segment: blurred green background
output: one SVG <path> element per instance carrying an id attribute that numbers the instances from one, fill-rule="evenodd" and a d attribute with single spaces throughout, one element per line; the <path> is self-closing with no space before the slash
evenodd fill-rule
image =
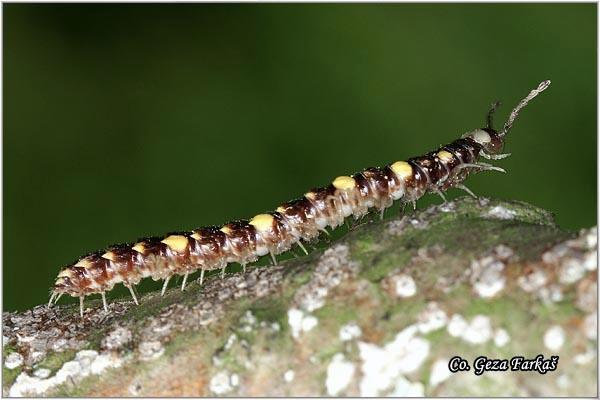
<path id="1" fill-rule="evenodd" d="M 59 268 L 87 251 L 149 235 L 219 223 L 269 210 L 315 186 L 327 184 L 335 176 L 425 153 L 460 136 L 463 132 L 482 126 L 490 103 L 498 98 L 504 102 L 496 118 L 501 125 L 512 107 L 544 78 L 553 80 L 551 88 L 524 110 L 510 135 L 507 148 L 514 156 L 498 162 L 509 174 L 483 173 L 470 178 L 468 186 L 479 195 L 526 201 L 554 212 L 559 225 L 572 230 L 596 224 L 596 28 L 596 4 L 451 4 L 207 5 L 48 5 L 4 4 L 4 272 L 4 310 L 22 309 L 44 302 Z M 425 196 L 418 207 L 441 201 L 434 196 Z M 453 189 L 448 197 L 464 195 Z"/>

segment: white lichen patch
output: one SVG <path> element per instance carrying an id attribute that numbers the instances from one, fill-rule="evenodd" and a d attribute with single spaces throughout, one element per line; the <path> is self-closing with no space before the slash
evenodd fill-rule
<path id="1" fill-rule="evenodd" d="M 330 290 L 338 286 L 344 281 L 355 275 L 358 271 L 359 267 L 358 263 L 349 259 L 349 249 L 347 245 L 339 244 L 328 249 L 324 252 L 319 261 L 310 281 L 299 289 L 294 296 L 294 302 L 304 311 L 311 312 L 324 306 L 326 298 Z"/>
<path id="2" fill-rule="evenodd" d="M 448 320 L 446 313 L 442 310 L 436 302 L 430 302 L 422 312 L 418 315 L 417 320 L 417 324 L 418 328 L 421 333 L 425 334 L 432 331 L 443 328 L 446 324 Z"/>
<path id="3" fill-rule="evenodd" d="M 596 357 L 597 353 L 598 352 L 593 349 L 594 348 L 588 347 L 585 353 L 576 354 L 573 359 L 576 364 L 581 365 L 586 365 L 592 363 L 592 362 Z"/>
<path id="4" fill-rule="evenodd" d="M 557 351 L 561 349 L 565 341 L 565 333 L 562 327 L 558 325 L 554 325 L 547 330 L 544 335 L 543 340 L 545 347 L 552 351 Z"/>
<path id="5" fill-rule="evenodd" d="M 510 259 L 514 254 L 514 250 L 507 246 L 503 244 L 500 244 L 495 247 L 493 252 L 497 258 L 505 261 Z"/>
<path id="6" fill-rule="evenodd" d="M 233 375 L 230 376 L 227 371 L 221 371 L 212 377 L 210 381 L 209 386 L 211 392 L 217 395 L 222 395 L 231 392 L 236 385 L 233 384 L 232 379 Z"/>
<path id="7" fill-rule="evenodd" d="M 43 378 L 39 376 L 30 376 L 24 372 L 19 375 L 9 391 L 9 397 L 20 397 L 45 394 L 48 390 L 66 382 L 76 382 L 87 376 L 100 374 L 106 369 L 110 367 L 114 368 L 118 367 L 122 364 L 122 360 L 112 354 L 98 354 L 98 352 L 91 350 L 83 350 L 77 353 L 73 361 L 66 362 L 53 377 Z"/>
<path id="8" fill-rule="evenodd" d="M 138 350 L 140 355 L 140 359 L 145 360 L 150 360 L 155 359 L 161 356 L 164 352 L 164 347 L 160 341 L 144 341 L 138 346 Z"/>
<path id="9" fill-rule="evenodd" d="M 342 353 L 336 353 L 327 368 L 327 375 L 325 384 L 328 396 L 336 396 L 344 391 L 353 379 L 355 368 L 354 363 L 347 361 Z"/>
<path id="10" fill-rule="evenodd" d="M 405 274 L 401 274 L 391 278 L 391 283 L 394 284 L 395 289 L 395 293 L 398 297 L 403 298 L 410 297 L 415 295 L 417 291 L 417 287 L 415 282 L 413 278 L 409 275 Z"/>
<path id="11" fill-rule="evenodd" d="M 411 382 L 403 376 L 400 376 L 395 380 L 396 384 L 393 390 L 389 395 L 389 397 L 424 397 L 424 385 L 420 382 Z"/>
<path id="12" fill-rule="evenodd" d="M 232 333 L 228 338 L 224 346 L 224 350 L 229 350 L 237 340 L 237 335 L 234 333 Z"/>
<path id="13" fill-rule="evenodd" d="M 363 376 L 360 382 L 360 396 L 379 396 L 382 391 L 390 389 L 393 383 L 403 374 L 407 374 L 418 370 L 430 352 L 430 343 L 423 338 L 416 336 L 418 329 L 417 325 L 412 325 L 397 334 L 394 340 L 381 347 L 371 343 L 359 342 L 359 354 L 362 361 L 361 369 Z"/>
<path id="14" fill-rule="evenodd" d="M 487 216 L 490 218 L 506 220 L 509 220 L 514 219 L 517 214 L 515 211 L 510 209 L 499 205 L 492 208 L 487 212 Z"/>
<path id="15" fill-rule="evenodd" d="M 452 374 L 450 370 L 448 365 L 449 361 L 448 359 L 438 359 L 433 363 L 430 375 L 429 382 L 430 387 L 434 388 L 435 387 L 449 378 Z"/>
<path id="16" fill-rule="evenodd" d="M 591 280 L 585 279 L 578 283 L 576 294 L 576 299 L 575 303 L 578 308 L 585 312 L 589 312 L 596 311 L 598 302 L 597 295 L 597 283 L 595 280 Z"/>
<path id="17" fill-rule="evenodd" d="M 46 368 L 39 368 L 35 370 L 34 369 L 33 375 L 38 378 L 44 379 L 49 377 L 51 372 L 51 370 Z"/>
<path id="18" fill-rule="evenodd" d="M 583 263 L 581 261 L 574 258 L 569 258 L 562 261 L 559 271 L 559 282 L 564 284 L 568 284 L 576 282 L 581 279 L 584 275 L 586 270 Z"/>
<path id="19" fill-rule="evenodd" d="M 473 287 L 474 292 L 480 297 L 485 298 L 490 298 L 496 295 L 505 287 L 506 279 L 504 276 L 503 271 L 505 266 L 503 262 L 498 260 L 491 256 L 487 256 L 478 260 L 474 260 L 471 264 L 471 272 L 470 281 Z"/>
<path id="20" fill-rule="evenodd" d="M 589 314 L 584 318 L 582 327 L 585 335 L 588 339 L 593 340 L 597 340 L 597 327 L 598 323 L 597 318 L 597 313 L 594 312 Z"/>
<path id="21" fill-rule="evenodd" d="M 492 331 L 490 318 L 484 315 L 477 315 L 473 317 L 473 318 L 467 328 L 461 336 L 464 340 L 470 343 L 475 344 L 481 344 L 486 342 L 491 339 L 492 335 Z"/>
<path id="22" fill-rule="evenodd" d="M 299 339 L 301 332 L 307 332 L 313 329 L 318 323 L 317 318 L 300 310 L 300 309 L 293 308 L 288 311 L 288 323 L 291 329 L 292 335 L 295 339 Z"/>
<path id="23" fill-rule="evenodd" d="M 509 343 L 510 341 L 510 337 L 508 333 L 505 329 L 497 329 L 494 334 L 493 341 L 494 339 L 494 344 L 498 347 L 502 347 Z"/>
<path id="24" fill-rule="evenodd" d="M 467 342 L 473 344 L 481 344 L 486 342 L 492 338 L 493 331 L 492 330 L 490 318 L 484 315 L 475 315 L 469 324 L 461 315 L 454 314 L 451 318 L 447 328 L 449 334 L 454 337 L 458 337 Z"/>
<path id="25" fill-rule="evenodd" d="M 467 328 L 468 324 L 466 320 L 459 314 L 453 314 L 451 317 L 447 326 L 447 330 L 449 334 L 453 337 L 460 337 Z"/>
<path id="26" fill-rule="evenodd" d="M 540 268 L 536 267 L 529 273 L 518 277 L 517 282 L 520 288 L 526 292 L 533 292 L 538 290 L 544 286 L 548 282 L 548 277 L 545 271 Z"/>
<path id="27" fill-rule="evenodd" d="M 17 353 L 18 352 L 13 352 L 8 355 L 5 360 L 4 365 L 6 368 L 10 369 L 14 369 L 21 366 L 22 365 L 24 360 L 21 354 Z"/>
<path id="28" fill-rule="evenodd" d="M 564 297 L 562 292 L 562 288 L 559 284 L 554 284 L 546 287 L 543 287 L 538 290 L 537 295 L 542 301 L 544 304 L 548 304 L 555 303 L 562 301 Z"/>
<path id="29" fill-rule="evenodd" d="M 294 371 L 290 369 L 284 373 L 283 378 L 285 382 L 289 383 L 293 381 L 295 377 L 295 373 Z"/>
<path id="30" fill-rule="evenodd" d="M 556 245 L 542 254 L 542 262 L 558 267 L 558 281 L 562 284 L 568 285 L 576 282 L 583 278 L 588 271 L 593 271 L 597 269 L 597 247 L 590 245 L 597 242 L 595 235 L 597 229 L 593 228 L 588 230 L 583 230 L 577 238 Z"/>
<path id="31" fill-rule="evenodd" d="M 118 327 L 113 330 L 102 340 L 101 344 L 103 348 L 110 350 L 117 350 L 122 348 L 126 345 L 131 342 L 132 338 L 132 334 L 130 330 L 123 327 Z"/>
<path id="32" fill-rule="evenodd" d="M 339 331 L 339 336 L 340 340 L 344 342 L 352 340 L 358 338 L 362 335 L 362 331 L 360 327 L 356 323 L 352 322 L 341 327 Z"/>
<path id="33" fill-rule="evenodd" d="M 567 374 L 560 374 L 557 379 L 556 382 L 557 387 L 564 390 L 568 389 L 571 385 L 571 380 Z"/>

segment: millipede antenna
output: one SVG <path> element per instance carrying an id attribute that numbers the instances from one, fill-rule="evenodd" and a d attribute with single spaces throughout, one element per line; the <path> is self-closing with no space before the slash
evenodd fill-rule
<path id="1" fill-rule="evenodd" d="M 508 119 L 499 135 L 504 136 L 511 129 L 514 122 L 518 116 L 520 111 L 535 97 L 546 89 L 547 89 L 551 82 L 550 80 L 545 80 L 539 84 L 537 88 L 532 90 L 525 98 L 521 100 L 517 106 L 513 109 Z"/>
<path id="2" fill-rule="evenodd" d="M 493 116 L 498 107 L 501 105 L 501 101 L 497 101 L 493 103 L 492 103 L 489 111 L 487 115 L 487 123 L 486 127 L 490 129 L 493 129 Z"/>

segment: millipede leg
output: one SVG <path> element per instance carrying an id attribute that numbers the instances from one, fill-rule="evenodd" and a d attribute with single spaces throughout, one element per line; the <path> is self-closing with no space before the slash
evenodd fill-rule
<path id="1" fill-rule="evenodd" d="M 498 167 L 497 167 L 493 165 L 485 163 L 478 163 L 474 164 L 470 163 L 465 163 L 458 166 L 457 169 L 470 168 L 475 168 L 483 170 L 492 170 L 504 173 L 507 171 L 502 168 Z"/>
<path id="2" fill-rule="evenodd" d="M 102 299 L 103 303 L 103 307 L 105 311 L 108 311 L 108 307 L 106 297 L 105 292 L 101 292 Z"/>
<path id="3" fill-rule="evenodd" d="M 466 192 L 473 197 L 477 199 L 477 197 L 469 188 L 462 184 L 456 184 L 455 187 L 462 190 Z"/>
<path id="4" fill-rule="evenodd" d="M 277 266 L 277 261 L 274 253 L 272 252 L 270 252 L 271 259 L 273 264 L 273 266 Z"/>
<path id="5" fill-rule="evenodd" d="M 54 304 L 57 304 L 58 300 L 62 297 L 63 293 L 59 293 L 54 302 Z"/>
<path id="6" fill-rule="evenodd" d="M 221 279 L 223 279 L 224 278 L 227 265 L 226 264 L 223 268 L 222 266 L 221 275 Z"/>
<path id="7" fill-rule="evenodd" d="M 50 297 L 48 304 L 48 308 L 51 308 L 52 307 L 52 303 L 54 298 L 56 295 L 56 294 L 57 293 L 53 292 Z"/>
<path id="8" fill-rule="evenodd" d="M 384 219 L 385 209 L 382 209 L 380 212 L 380 220 L 382 221 Z"/>
<path id="9" fill-rule="evenodd" d="M 408 204 L 404 202 L 402 203 L 401 204 L 399 208 L 399 213 L 401 214 L 405 214 L 405 210 L 407 205 Z"/>
<path id="10" fill-rule="evenodd" d="M 201 287 L 203 282 L 205 270 L 203 269 L 201 269 L 200 280 L 200 285 Z"/>
<path id="11" fill-rule="evenodd" d="M 413 210 L 417 211 L 416 210 L 417 206 L 416 205 L 416 200 L 413 200 L 411 201 L 413 206 Z"/>
<path id="12" fill-rule="evenodd" d="M 305 247 L 303 245 L 299 240 L 297 243 L 299 247 L 303 250 L 303 252 L 307 255 L 309 254 Z"/>
<path id="13" fill-rule="evenodd" d="M 80 301 L 80 317 L 83 318 L 84 312 L 84 296 L 81 296 L 79 297 Z"/>
<path id="14" fill-rule="evenodd" d="M 184 276 L 182 284 L 181 290 L 184 291 L 187 280 L 189 273 L 186 273 Z"/>
<path id="15" fill-rule="evenodd" d="M 161 293 L 161 296 L 164 296 L 165 293 L 168 285 L 168 283 L 171 278 L 170 276 L 166 278 L 165 279 Z"/>
<path id="16" fill-rule="evenodd" d="M 493 160 L 499 160 L 504 159 L 512 155 L 510 154 L 512 153 L 498 154 L 488 154 L 484 152 L 481 152 L 482 156 L 488 159 Z"/>
<path id="17" fill-rule="evenodd" d="M 129 290 L 136 305 L 139 305 L 137 298 L 133 289 L 131 285 L 127 285 L 127 287 Z M 163 287 L 163 293 L 164 291 L 165 287 L 164 289 Z M 168 282 L 168 279 L 167 280 Z M 166 288 L 166 285 L 165 286 Z"/>
<path id="18" fill-rule="evenodd" d="M 331 236 L 329 232 L 328 233 L 327 229 L 323 228 L 322 229 L 318 229 L 322 232 L 323 232 L 329 237 Z"/>
<path id="19" fill-rule="evenodd" d="M 242 264 L 243 273 L 247 272 L 246 271 L 246 264 L 244 264 L 246 263 Z"/>
<path id="20" fill-rule="evenodd" d="M 442 198 L 444 203 L 448 202 L 447 201 L 447 200 L 444 194 L 442 193 L 444 192 L 438 191 L 437 194 Z"/>

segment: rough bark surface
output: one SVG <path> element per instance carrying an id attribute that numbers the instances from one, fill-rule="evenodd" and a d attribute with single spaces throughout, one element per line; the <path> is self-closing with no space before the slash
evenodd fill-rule
<path id="1" fill-rule="evenodd" d="M 86 301 L 85 317 L 80 319 L 77 304 L 53 307 L 39 306 L 25 312 L 3 314 L 3 395 L 12 396 L 285 396 L 345 395 L 442 396 L 597 396 L 597 228 L 574 233 L 558 229 L 548 212 L 522 202 L 463 198 L 400 217 L 361 225 L 306 257 L 288 260 L 277 266 L 257 267 L 220 278 L 215 274 L 201 287 L 195 281 L 183 292 L 173 287 L 163 298 L 156 291 L 143 296 L 139 307 L 127 299 L 114 300 L 106 313 L 98 299 Z M 534 371 L 498 371 L 475 375 L 473 359 L 482 355 L 490 359 L 533 358 L 559 356 L 557 368 L 544 374 Z M 447 360 L 459 355 L 471 365 L 470 371 L 449 373 Z"/>

